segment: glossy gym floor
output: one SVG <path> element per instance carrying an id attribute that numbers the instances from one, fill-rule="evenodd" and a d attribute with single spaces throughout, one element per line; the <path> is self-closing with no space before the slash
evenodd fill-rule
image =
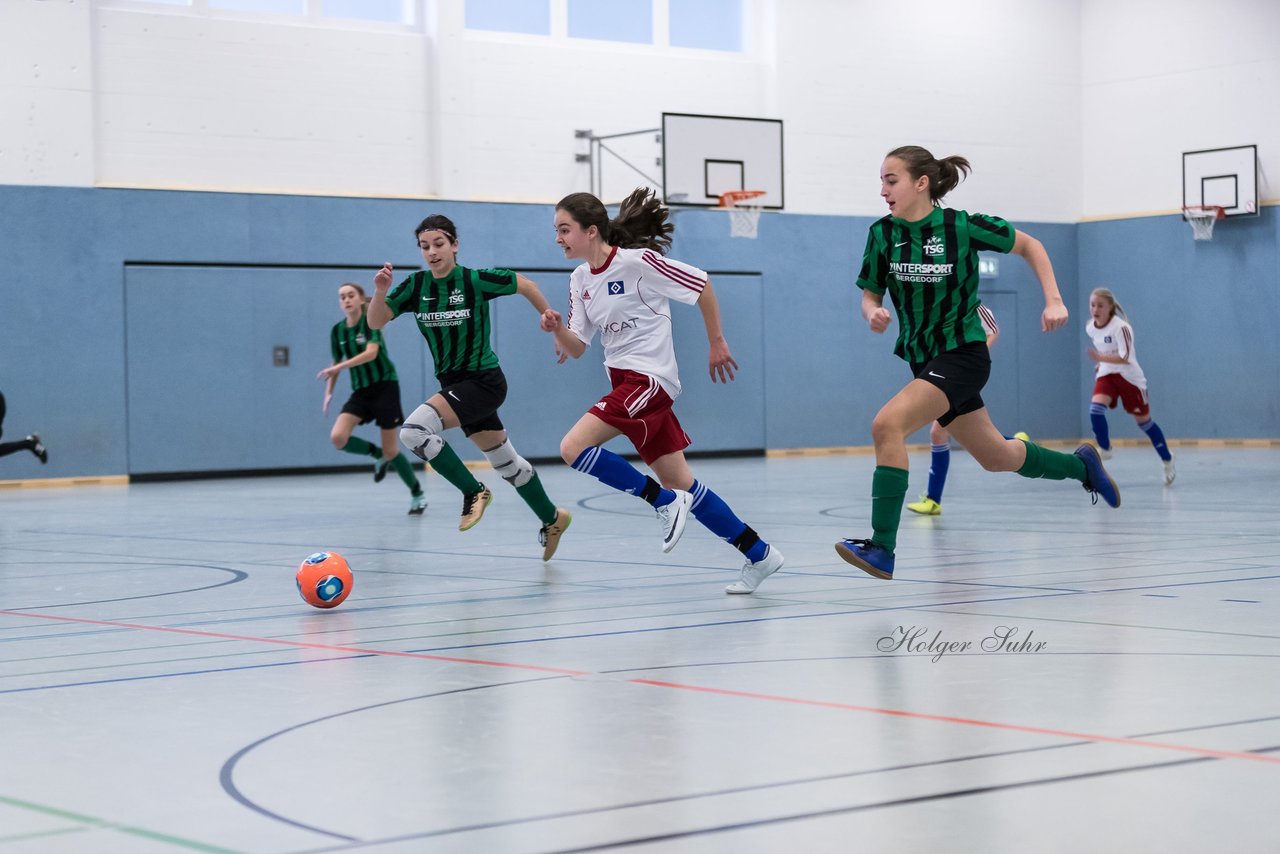
<path id="1" fill-rule="evenodd" d="M 647 505 L 560 465 L 540 467 L 549 494 L 575 516 L 555 559 L 543 564 L 532 514 L 491 470 L 478 472 L 497 497 L 475 530 L 456 531 L 460 497 L 437 475 L 427 477 L 428 513 L 411 518 L 403 485 L 358 474 L 0 491 L 0 854 L 15 852 L 791 852 L 1264 852 L 1280 848 L 1280 517 L 1270 499 L 1280 481 L 1280 448 L 1177 448 L 1178 481 L 1167 488 L 1151 448 L 1126 447 L 1107 465 L 1122 487 L 1123 507 L 1092 506 L 1080 485 L 989 474 L 956 452 L 940 517 L 904 517 L 894 581 L 877 581 L 839 561 L 833 542 L 869 533 L 871 456 L 693 460 L 694 472 L 788 558 L 753 596 L 724 594 L 742 564 L 737 553 L 692 520 L 677 549 L 663 556 L 658 525 Z M 355 569 L 355 592 L 337 609 L 322 612 L 300 601 L 293 576 L 300 560 L 320 548 L 341 552 Z M 928 452 L 912 454 L 912 495 L 923 490 Z"/>

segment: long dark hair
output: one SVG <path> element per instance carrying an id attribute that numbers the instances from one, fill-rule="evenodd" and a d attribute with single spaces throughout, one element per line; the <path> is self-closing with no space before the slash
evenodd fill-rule
<path id="1" fill-rule="evenodd" d="M 672 243 L 674 224 L 668 221 L 668 210 L 650 187 L 636 188 L 622 203 L 617 216 L 611 220 L 603 203 L 591 193 L 580 192 L 567 195 L 556 205 L 556 209 L 565 211 L 585 230 L 594 224 L 605 243 L 624 248 L 648 248 L 664 255 Z"/>
<path id="2" fill-rule="evenodd" d="M 972 171 L 969 161 L 962 156 L 954 155 L 938 160 L 926 149 L 919 146 L 910 145 L 896 148 L 885 156 L 902 159 L 914 181 L 922 176 L 929 177 L 929 191 L 931 200 L 936 205 Z"/>

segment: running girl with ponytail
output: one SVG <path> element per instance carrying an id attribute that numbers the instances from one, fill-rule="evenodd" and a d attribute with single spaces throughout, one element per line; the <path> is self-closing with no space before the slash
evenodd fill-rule
<path id="1" fill-rule="evenodd" d="M 993 425 L 980 394 L 988 378 L 991 363 L 978 308 L 978 251 L 987 250 L 1018 254 L 1026 260 L 1042 287 L 1045 303 L 1040 324 L 1044 333 L 1063 327 L 1068 318 L 1047 253 L 1041 243 L 999 217 L 940 207 L 942 198 L 971 170 L 966 158 L 953 156 L 939 160 L 920 146 L 903 146 L 888 153 L 881 166 L 881 192 L 890 213 L 871 226 L 857 283 L 862 290 L 861 315 L 875 334 L 884 333 L 892 319 L 882 300 L 887 291 L 895 305 L 900 328 L 894 352 L 910 364 L 914 379 L 879 410 L 871 425 L 877 463 L 872 482 L 871 538 L 842 540 L 834 546 L 842 559 L 877 578 L 893 578 L 897 533 L 908 482 L 906 437 L 936 419 L 987 471 L 1015 471 L 1023 477 L 1080 480 L 1086 490 L 1112 507 L 1120 506 L 1120 490 L 1106 472 L 1096 447 L 1086 443 L 1069 456 L 1020 439 L 1006 439 Z"/>
<path id="2" fill-rule="evenodd" d="M 1134 416 L 1138 427 L 1146 433 L 1163 464 L 1165 485 L 1172 484 L 1177 473 L 1162 430 L 1151 417 L 1145 375 L 1136 358 L 1133 331 L 1126 314 L 1109 289 L 1095 287 L 1090 296 L 1091 321 L 1085 329 L 1093 344 L 1086 352 L 1096 364 L 1096 376 L 1090 407 L 1091 425 L 1103 458 L 1109 458 L 1112 452 L 1105 410 L 1122 402 L 1125 411 Z"/>
<path id="3" fill-rule="evenodd" d="M 339 303 L 345 315 L 330 331 L 330 345 L 333 364 L 318 372 L 317 378 L 326 382 L 322 411 L 327 415 L 338 376 L 344 369 L 349 372 L 353 393 L 344 405 L 331 430 L 331 441 L 338 450 L 375 459 L 374 480 L 380 483 L 391 466 L 411 492 L 410 515 L 421 515 L 427 507 L 426 498 L 408 460 L 398 452 L 397 430 L 403 421 L 398 376 L 391 360 L 381 331 L 369 328 L 366 313 L 367 297 L 359 284 L 345 283 L 338 289 Z M 380 447 L 352 435 L 355 426 L 374 421 L 380 430 Z"/>
<path id="4" fill-rule="evenodd" d="M 564 462 L 614 488 L 640 497 L 655 508 L 663 529 L 663 551 L 669 553 L 681 536 L 689 513 L 717 536 L 741 551 L 746 561 L 738 580 L 725 588 L 727 593 L 748 594 L 784 563 L 783 555 L 741 520 L 718 495 L 694 478 L 683 452 L 692 443 L 673 412 L 673 402 L 681 391 L 673 344 L 670 300 L 699 306 L 710 343 L 709 372 L 713 382 L 731 382 L 737 367 L 722 332 L 718 303 L 706 271 L 666 257 L 675 227 L 667 221 L 668 211 L 648 188 L 639 188 L 626 199 L 612 222 L 602 201 L 588 193 L 572 193 L 557 204 L 555 216 L 556 241 L 567 258 L 583 260 L 570 276 L 568 318 L 551 308 L 543 313 L 542 328 L 554 334 L 561 359 L 581 357 L 598 331 L 613 390 L 587 410 L 560 443 Z M 626 435 L 658 480 L 651 478 L 602 445 L 618 435 Z"/>

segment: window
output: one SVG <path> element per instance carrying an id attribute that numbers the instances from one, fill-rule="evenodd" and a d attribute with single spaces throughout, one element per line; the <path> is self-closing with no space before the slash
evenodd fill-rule
<path id="1" fill-rule="evenodd" d="M 669 44 L 674 47 L 696 48 L 738 52 L 743 50 L 742 0 L 669 0 Z"/>
<path id="2" fill-rule="evenodd" d="M 767 3 L 771 0 L 465 0 L 464 27 L 469 30 L 548 36 L 554 40 L 579 39 L 676 48 L 742 53 L 747 51 L 750 40 L 747 36 L 749 11 L 754 4 Z"/>
<path id="3" fill-rule="evenodd" d="M 646 44 L 653 44 L 653 12 L 651 0 L 568 0 L 568 33 L 569 37 Z"/>
<path id="4" fill-rule="evenodd" d="M 474 29 L 540 35 L 550 35 L 550 3 L 545 0 L 465 0 L 465 15 L 464 24 L 467 29 Z"/>

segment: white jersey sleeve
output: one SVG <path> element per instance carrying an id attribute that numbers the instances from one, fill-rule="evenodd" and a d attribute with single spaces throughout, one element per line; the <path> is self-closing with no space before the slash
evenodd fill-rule
<path id="1" fill-rule="evenodd" d="M 994 335 L 998 336 L 1000 330 L 994 314 L 985 304 L 979 302 L 978 309 L 979 317 L 985 334 L 989 337 Z"/>
<path id="2" fill-rule="evenodd" d="M 657 289 L 664 297 L 688 304 L 696 303 L 707 284 L 708 276 L 706 272 L 689 264 L 669 258 L 651 250 L 639 250 L 638 260 L 644 272 L 644 282 L 647 287 Z"/>
<path id="3" fill-rule="evenodd" d="M 596 333 L 595 327 L 592 323 L 587 314 L 582 296 L 584 275 L 588 269 L 588 265 L 581 265 L 570 275 L 569 290 L 569 312 L 565 324 L 568 329 L 585 344 L 589 346 Z"/>

